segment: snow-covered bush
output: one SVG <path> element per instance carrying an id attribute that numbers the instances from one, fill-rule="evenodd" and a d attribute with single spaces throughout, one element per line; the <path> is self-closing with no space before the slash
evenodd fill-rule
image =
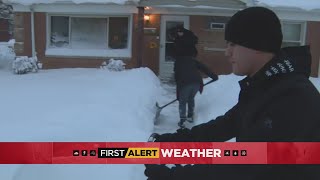
<path id="1" fill-rule="evenodd" d="M 26 56 L 19 56 L 21 57 L 17 57 L 13 62 L 13 66 L 12 66 L 14 74 L 25 74 L 29 72 L 36 72 L 38 71 L 38 67 L 37 63 L 38 63 L 37 57 L 30 57 L 30 58 Z"/>
<path id="2" fill-rule="evenodd" d="M 59 32 L 52 32 L 51 39 L 51 45 L 57 47 L 64 47 L 68 46 L 69 42 L 69 37 L 65 36 L 62 36 L 64 35 L 57 33 Z"/>
<path id="3" fill-rule="evenodd" d="M 14 42 L 13 41 L 13 45 L 10 40 L 8 43 L 1 43 L 0 46 L 0 69 L 9 69 L 11 67 L 12 63 L 14 60 L 16 56 L 13 46 Z"/>
<path id="4" fill-rule="evenodd" d="M 127 65 L 121 60 L 114 60 L 113 58 L 109 60 L 108 65 L 105 61 L 102 65 L 102 68 L 105 68 L 111 71 L 123 71 L 125 69 L 125 65 Z"/>

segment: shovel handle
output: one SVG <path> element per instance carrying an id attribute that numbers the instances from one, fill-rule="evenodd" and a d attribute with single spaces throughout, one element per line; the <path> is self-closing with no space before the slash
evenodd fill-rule
<path id="1" fill-rule="evenodd" d="M 177 98 L 174 100 L 173 100 L 167 104 L 159 108 L 162 109 L 171 104 L 178 100 Z M 215 80 L 212 79 L 212 80 L 204 84 L 204 86 L 205 86 L 215 81 Z"/>
<path id="2" fill-rule="evenodd" d="M 171 104 L 178 100 L 177 98 L 174 100 L 173 100 L 167 104 L 159 108 L 162 109 Z"/>
<path id="3" fill-rule="evenodd" d="M 204 84 L 204 86 L 205 86 L 217 80 L 212 80 L 214 79 L 211 80 Z"/>

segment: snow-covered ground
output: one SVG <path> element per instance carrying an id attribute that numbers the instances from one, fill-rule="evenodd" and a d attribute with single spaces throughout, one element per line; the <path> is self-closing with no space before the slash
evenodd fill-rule
<path id="1" fill-rule="evenodd" d="M 106 141 L 139 142 L 145 142 L 150 134 L 154 131 L 161 133 L 174 132 L 178 127 L 178 106 L 177 102 L 163 109 L 160 118 L 160 124 L 154 128 L 153 123 L 155 102 L 163 105 L 175 99 L 175 88 L 173 84 L 160 82 L 156 76 L 147 67 L 119 72 L 113 72 L 103 69 L 74 69 L 42 70 L 37 73 L 31 73 L 23 75 L 17 75 L 5 70 L 0 70 L 1 98 L 0 108 L 1 112 L 0 141 L 51 141 L 102 142 Z M 143 165 L 0 165 L 0 179 L 9 180 L 43 179 L 50 180 L 68 180 L 73 179 L 84 180 L 91 179 L 100 180 L 104 179 L 137 180 L 145 179 Z M 206 86 L 202 95 L 196 95 L 196 116 L 195 125 L 204 122 L 223 114 L 236 103 L 239 91 L 238 81 L 243 78 L 232 75 L 221 75 L 219 81 L 213 83 Z M 312 81 L 320 91 L 320 79 L 312 78 Z"/>
<path id="2" fill-rule="evenodd" d="M 47 70 L 21 75 L 16 75 L 8 71 L 0 71 L 1 92 L 0 97 L 1 101 L 0 106 L 1 112 L 0 141 L 47 141 L 108 142 L 112 141 L 133 142 L 145 142 L 153 130 L 154 106 L 161 89 L 159 79 L 147 67 L 119 72 L 112 72 L 101 69 L 73 69 Z M 0 179 L 8 180 L 13 179 L 17 180 L 28 179 L 87 179 L 105 179 L 111 177 L 115 179 L 141 179 L 144 169 L 144 165 L 0 165 Z"/>

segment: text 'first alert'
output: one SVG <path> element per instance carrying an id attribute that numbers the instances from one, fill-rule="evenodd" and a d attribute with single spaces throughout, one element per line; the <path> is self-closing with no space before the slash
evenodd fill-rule
<path id="1" fill-rule="evenodd" d="M 159 148 L 98 148 L 98 158 L 159 158 L 159 153 L 161 152 L 161 157 L 175 158 L 192 157 L 200 157 L 217 158 L 221 157 L 221 149 L 163 149 L 159 150 Z"/>

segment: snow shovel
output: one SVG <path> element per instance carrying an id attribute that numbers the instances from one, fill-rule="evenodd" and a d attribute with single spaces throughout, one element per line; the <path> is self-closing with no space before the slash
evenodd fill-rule
<path id="1" fill-rule="evenodd" d="M 159 106 L 158 102 L 156 102 L 156 110 L 155 123 L 156 123 L 158 118 L 159 118 L 161 110 L 171 104 L 178 100 L 177 98 L 174 100 L 173 100 L 170 102 L 162 106 Z M 212 80 L 208 82 L 203 85 L 205 86 L 217 80 Z"/>

